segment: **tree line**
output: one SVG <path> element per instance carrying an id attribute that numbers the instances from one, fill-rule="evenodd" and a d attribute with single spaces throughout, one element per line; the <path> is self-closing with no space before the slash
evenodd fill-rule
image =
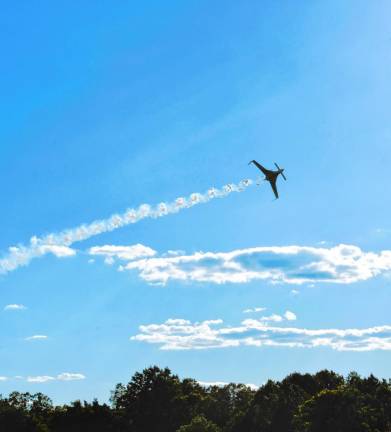
<path id="1" fill-rule="evenodd" d="M 128 384 L 117 384 L 111 394 L 110 404 L 101 404 L 96 400 L 89 402 L 78 400 L 66 405 L 54 406 L 50 398 L 41 393 L 37 394 L 13 392 L 6 397 L 0 396 L 0 432 L 189 432 L 391 432 L 391 382 L 374 376 L 361 377 L 355 372 L 350 373 L 346 378 L 332 371 L 323 370 L 315 374 L 292 373 L 280 381 L 269 380 L 256 391 L 243 384 L 230 384 L 223 386 L 202 386 L 196 380 L 188 378 L 181 379 L 167 368 L 163 369 L 155 366 L 135 373 Z"/>

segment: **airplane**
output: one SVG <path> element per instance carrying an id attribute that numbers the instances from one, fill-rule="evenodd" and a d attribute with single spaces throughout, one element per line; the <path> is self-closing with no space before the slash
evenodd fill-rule
<path id="1" fill-rule="evenodd" d="M 264 167 L 256 161 L 254 160 L 253 160 L 249 162 L 249 166 L 252 162 L 258 169 L 260 169 L 265 176 L 264 180 L 269 182 L 276 197 L 277 200 L 279 197 L 276 184 L 277 178 L 280 174 L 285 179 L 283 180 L 287 180 L 284 174 L 283 175 L 284 169 L 280 168 L 277 164 L 278 163 L 274 163 L 277 168 L 277 171 L 269 170 Z"/>

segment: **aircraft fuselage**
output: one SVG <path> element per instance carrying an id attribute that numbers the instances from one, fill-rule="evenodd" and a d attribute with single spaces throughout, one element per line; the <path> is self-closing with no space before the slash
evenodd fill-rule
<path id="1" fill-rule="evenodd" d="M 281 174 L 285 181 L 287 179 L 283 173 L 284 169 L 279 167 L 275 162 L 275 164 L 278 169 L 279 170 L 269 170 L 264 167 L 256 161 L 254 160 L 253 160 L 248 163 L 250 164 L 253 163 L 265 176 L 265 180 L 269 182 L 275 195 L 276 199 L 279 197 L 276 184 L 277 178 L 280 174 Z"/>
<path id="2" fill-rule="evenodd" d="M 264 173 L 265 175 L 265 180 L 270 181 L 275 181 L 280 174 L 285 170 L 282 169 L 277 171 L 268 170 Z"/>

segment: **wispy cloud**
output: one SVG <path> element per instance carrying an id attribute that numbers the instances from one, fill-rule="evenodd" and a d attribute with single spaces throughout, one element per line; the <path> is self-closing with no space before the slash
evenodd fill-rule
<path id="1" fill-rule="evenodd" d="M 244 283 L 259 280 L 264 280 L 273 283 L 283 283 L 300 285 L 307 283 L 334 283 L 347 284 L 367 280 L 381 274 L 391 271 L 391 249 L 379 252 L 364 252 L 358 246 L 341 244 L 330 248 L 301 246 L 286 246 L 258 247 L 234 250 L 230 252 L 198 252 L 188 255 L 153 257 L 132 261 L 119 267 L 120 270 L 138 271 L 141 278 L 150 283 L 157 284 L 165 284 L 171 280 L 203 282 L 219 284 L 230 283 Z"/>
<path id="2" fill-rule="evenodd" d="M 86 378 L 85 375 L 78 373 L 73 373 L 65 372 L 63 373 L 62 373 L 57 376 L 57 380 L 62 381 L 67 381 L 82 380 Z"/>
<path id="3" fill-rule="evenodd" d="M 76 373 L 64 372 L 55 376 L 47 375 L 28 376 L 26 377 L 19 375 L 12 377 L 0 376 L 0 381 L 10 381 L 14 379 L 20 381 L 25 381 L 29 383 L 44 383 L 52 381 L 71 381 L 82 380 L 87 379 L 85 375 L 81 373 Z"/>
<path id="4" fill-rule="evenodd" d="M 139 327 L 139 334 L 132 336 L 130 340 L 159 345 L 162 350 L 186 350 L 237 347 L 244 346 L 267 347 L 304 348 L 314 348 L 325 347 L 340 351 L 358 351 L 391 350 L 391 326 L 386 325 L 360 329 L 356 328 L 344 329 L 329 328 L 323 329 L 314 329 L 269 325 L 261 319 L 246 319 L 237 326 L 224 325 L 223 320 L 211 320 L 193 323 L 183 319 L 171 319 L 161 324 L 155 324 L 143 325 Z"/>
<path id="5" fill-rule="evenodd" d="M 264 316 L 260 318 L 259 317 L 259 321 L 266 322 L 281 322 L 285 319 L 280 315 L 276 314 L 272 314 L 268 316 Z"/>
<path id="6" fill-rule="evenodd" d="M 266 308 L 264 307 L 257 307 L 253 308 L 250 308 L 243 310 L 243 313 L 249 314 L 247 313 L 253 313 L 262 312 L 266 310 Z"/>
<path id="7" fill-rule="evenodd" d="M 233 192 L 242 192 L 249 186 L 253 184 L 252 180 L 247 179 L 235 184 L 228 184 L 219 189 L 211 188 L 206 193 L 194 193 L 186 197 L 178 197 L 175 201 L 167 203 L 163 202 L 153 207 L 148 204 L 143 204 L 135 209 L 131 208 L 120 214 L 115 214 L 107 219 L 99 220 L 57 233 L 49 234 L 43 237 L 33 236 L 27 246 L 22 245 L 10 247 L 7 253 L 0 260 L 0 273 L 4 274 L 26 265 L 33 259 L 51 253 L 58 257 L 74 256 L 76 252 L 69 247 L 75 243 L 83 241 L 106 232 L 110 232 L 128 225 L 136 223 L 145 218 L 156 218 L 179 212 L 184 209 L 187 209 L 199 204 L 206 203 L 216 198 L 221 198 L 229 195 Z"/>
<path id="8" fill-rule="evenodd" d="M 33 335 L 25 338 L 26 341 L 43 340 L 49 339 L 47 335 L 42 335 L 36 334 L 38 335 Z"/>
<path id="9" fill-rule="evenodd" d="M 51 381 L 68 381 L 83 380 L 87 377 L 83 374 L 79 373 L 73 373 L 65 372 L 55 376 L 44 375 L 42 376 L 28 376 L 26 379 L 27 382 L 34 383 L 43 383 Z"/>
<path id="10" fill-rule="evenodd" d="M 56 244 L 49 243 L 50 239 L 48 238 L 39 239 L 36 237 L 31 238 L 29 246 L 22 246 L 24 245 L 10 247 L 7 254 L 0 259 L 0 274 L 4 274 L 12 271 L 20 267 L 28 264 L 32 259 L 41 257 L 47 254 L 51 254 L 59 258 L 70 257 L 75 255 L 76 251 L 66 245 Z"/>
<path id="11" fill-rule="evenodd" d="M 131 261 L 137 259 L 147 257 L 151 257 L 156 255 L 156 251 L 149 247 L 145 246 L 141 244 L 137 244 L 129 246 L 122 246 L 110 245 L 96 246 L 92 247 L 88 250 L 89 255 L 96 256 L 102 256 L 107 264 L 113 264 L 116 259 L 127 261 Z"/>
<path id="12" fill-rule="evenodd" d="M 27 382 L 32 383 L 42 383 L 55 380 L 55 378 L 51 376 L 44 375 L 42 376 L 28 376 L 26 380 Z"/>
<path id="13" fill-rule="evenodd" d="M 283 315 L 275 314 L 274 313 L 270 315 L 266 316 L 261 316 L 261 317 L 257 319 L 261 322 L 281 322 L 285 320 L 292 321 L 297 319 L 296 315 L 292 312 L 287 310 Z M 265 310 L 265 308 L 254 308 L 255 311 Z"/>
<path id="14" fill-rule="evenodd" d="M 18 310 L 23 310 L 27 309 L 25 305 L 21 304 L 9 304 L 4 307 L 5 312 L 6 311 L 11 310 L 17 311 Z"/>

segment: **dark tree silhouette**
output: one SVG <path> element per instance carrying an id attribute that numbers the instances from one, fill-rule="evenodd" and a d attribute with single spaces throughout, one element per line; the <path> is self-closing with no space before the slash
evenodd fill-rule
<path id="1" fill-rule="evenodd" d="M 173 432 L 180 426 L 190 421 L 202 398 L 202 390 L 198 384 L 191 380 L 183 382 L 167 368 L 150 367 L 141 373 L 136 373 L 126 387 L 118 384 L 112 396 L 113 406 L 122 416 L 127 427 L 136 431 L 163 432 Z"/>
<path id="2" fill-rule="evenodd" d="M 91 404 L 86 402 L 82 403 L 80 401 L 76 401 L 71 404 L 56 408 L 52 413 L 49 424 L 50 426 L 50 431 L 57 432 L 114 432 L 121 431 L 121 422 L 119 418 L 116 418 L 115 414 L 107 404 L 100 405 L 96 399 Z"/>
<path id="3" fill-rule="evenodd" d="M 25 432 L 35 431 L 44 432 L 49 430 L 47 426 L 47 421 L 50 415 L 52 408 L 52 402 L 47 396 L 41 393 L 31 394 L 27 392 L 25 393 L 13 392 L 9 394 L 7 399 L 0 399 L 0 429 L 2 432 L 13 431 L 27 431 Z"/>
<path id="4" fill-rule="evenodd" d="M 251 390 L 249 387 L 242 384 L 234 384 L 232 383 L 222 387 L 212 386 L 207 389 L 207 395 L 206 402 L 204 405 L 204 412 L 208 419 L 210 419 L 224 431 L 231 431 L 238 422 L 248 410 L 255 393 L 255 391 Z"/>
<path id="5" fill-rule="evenodd" d="M 0 432 L 194 432 L 391 432 L 391 382 L 371 376 L 363 378 L 353 371 L 346 379 L 332 371 L 324 370 L 314 374 L 292 373 L 281 381 L 269 381 L 256 391 L 242 384 L 203 387 L 195 380 L 189 378 L 181 379 L 167 368 L 163 369 L 154 366 L 134 374 L 128 384 L 117 384 L 111 395 L 111 405 L 101 404 L 95 399 L 91 403 L 78 401 L 62 406 L 54 406 L 49 398 L 40 392 L 36 394 L 13 392 L 6 397 L 0 396 Z"/>

